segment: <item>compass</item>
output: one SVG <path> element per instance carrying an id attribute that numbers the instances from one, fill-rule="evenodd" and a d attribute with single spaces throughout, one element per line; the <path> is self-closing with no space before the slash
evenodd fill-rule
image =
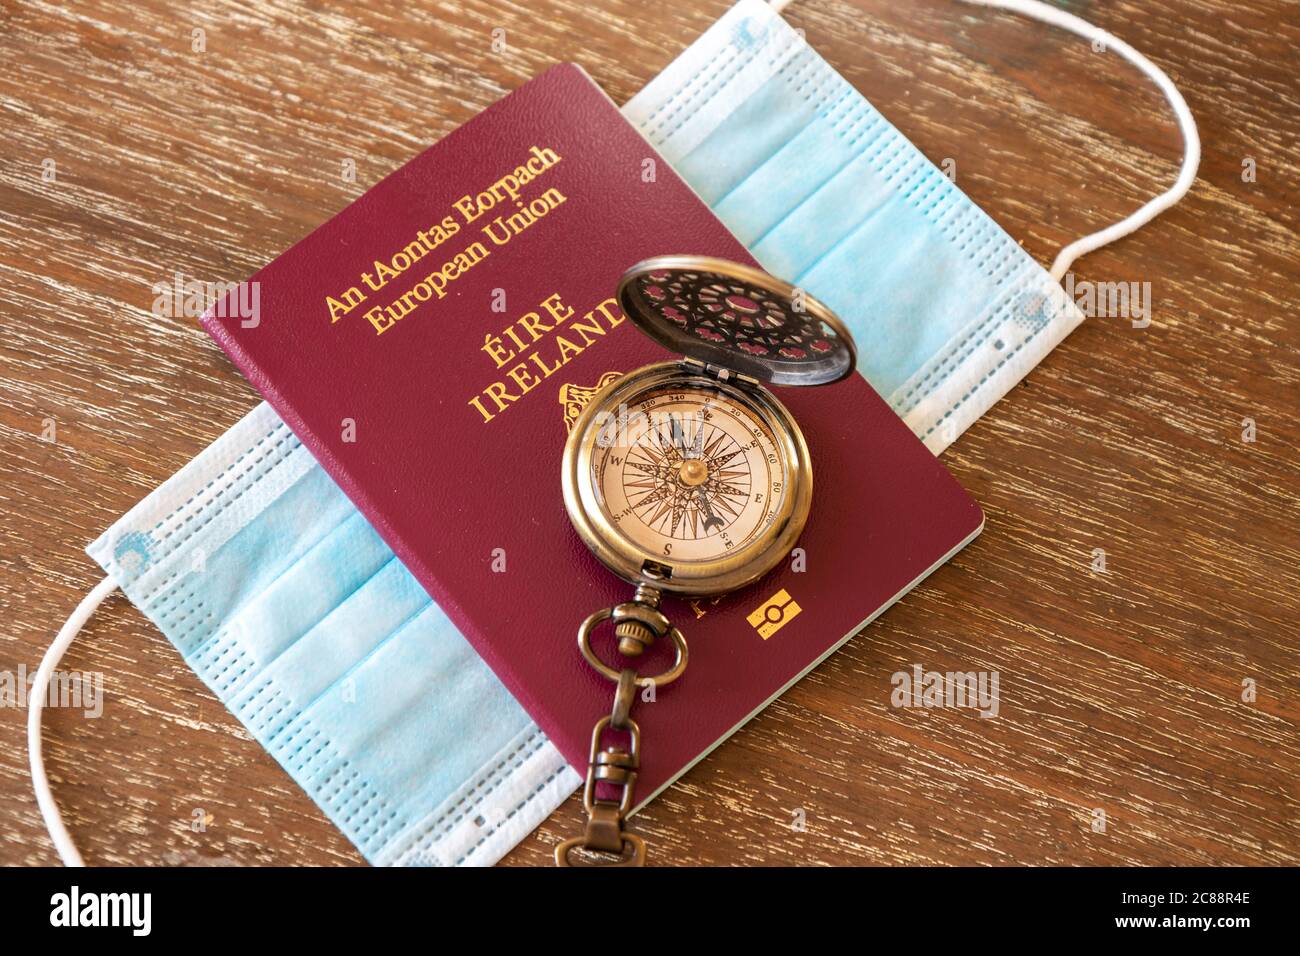
<path id="1" fill-rule="evenodd" d="M 613 711 L 595 727 L 584 802 L 589 814 L 588 832 L 557 847 L 556 862 L 569 866 L 574 848 L 615 855 L 620 863 L 644 862 L 644 842 L 623 829 L 639 762 L 640 733 L 629 714 L 637 687 L 661 687 L 681 677 L 688 659 L 685 639 L 658 607 L 663 593 L 693 597 L 723 594 L 755 582 L 788 555 L 806 524 L 812 501 L 812 468 L 807 444 L 794 418 L 767 385 L 807 386 L 833 383 L 853 372 L 857 356 L 851 336 L 831 310 L 810 295 L 755 268 L 725 260 L 691 256 L 666 256 L 643 261 L 624 273 L 617 293 L 623 311 L 645 334 L 681 356 L 679 360 L 648 365 L 615 379 L 596 394 L 574 423 L 563 455 L 562 482 L 566 511 L 581 540 L 608 569 L 637 588 L 631 601 L 593 613 L 579 628 L 579 650 L 596 670 L 618 684 Z M 628 664 L 613 668 L 592 650 L 592 632 L 612 620 L 620 655 L 633 661 L 657 638 L 669 638 L 675 649 L 674 664 L 662 674 L 643 676 Z M 603 742 L 610 728 L 630 735 L 628 746 Z"/>

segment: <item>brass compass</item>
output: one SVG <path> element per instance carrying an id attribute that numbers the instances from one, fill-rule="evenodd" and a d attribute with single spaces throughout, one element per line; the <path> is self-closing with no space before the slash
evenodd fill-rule
<path id="1" fill-rule="evenodd" d="M 806 522 L 812 501 L 812 470 L 807 445 L 792 415 L 764 385 L 814 386 L 837 381 L 853 371 L 857 357 L 851 336 L 834 313 L 810 295 L 755 268 L 721 259 L 668 255 L 641 262 L 624 273 L 617 294 L 624 313 L 649 337 L 684 357 L 677 361 L 648 365 L 620 377 L 599 392 L 576 420 L 563 453 L 562 483 L 567 514 L 582 540 L 612 572 L 637 587 L 631 601 L 592 614 L 579 628 L 579 648 L 590 664 L 618 685 L 612 714 L 595 725 L 584 801 L 589 817 L 586 833 L 557 846 L 556 863 L 568 866 L 574 847 L 616 856 L 620 866 L 644 863 L 644 841 L 622 828 L 632 800 L 639 760 L 640 730 L 629 715 L 637 687 L 662 686 L 680 677 L 689 658 L 685 639 L 658 608 L 663 592 L 687 596 L 719 595 L 746 586 L 766 574 L 791 551 Z M 591 648 L 591 632 L 605 620 L 613 620 L 620 654 L 633 659 L 657 638 L 669 637 L 676 652 L 673 666 L 653 677 L 604 663 Z M 628 745 L 605 743 L 610 730 L 626 733 Z"/>

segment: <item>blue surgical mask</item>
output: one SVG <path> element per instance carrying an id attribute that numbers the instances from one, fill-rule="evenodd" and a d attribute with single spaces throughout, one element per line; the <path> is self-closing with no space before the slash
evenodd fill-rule
<path id="1" fill-rule="evenodd" d="M 88 552 L 174 644 L 195 672 L 373 864 L 493 862 L 535 826 L 581 781 L 363 517 L 268 405 L 263 403 L 92 544 Z"/>
<path id="2" fill-rule="evenodd" d="M 373 864 L 488 864 L 502 856 L 579 786 L 580 778 L 272 410 L 262 404 L 113 526 L 87 550 L 106 573 L 173 643 L 196 673 Z M 630 118 L 769 270 L 824 300 L 852 326 L 864 375 L 933 450 L 940 451 L 1040 360 L 1082 317 L 1052 279 L 760 0 L 742 0 L 624 108 Z M 65 859 L 74 854 L 40 773 L 33 773 L 47 818 Z M 111 586 L 100 585 L 50 651 L 54 659 Z"/>

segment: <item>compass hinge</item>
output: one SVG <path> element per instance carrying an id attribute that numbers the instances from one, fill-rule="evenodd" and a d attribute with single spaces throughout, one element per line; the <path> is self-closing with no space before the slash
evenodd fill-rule
<path id="1" fill-rule="evenodd" d="M 686 370 L 713 378 L 721 382 L 750 387 L 755 387 L 760 384 L 758 380 L 726 367 L 704 362 L 690 357 L 683 357 L 679 362 Z"/>

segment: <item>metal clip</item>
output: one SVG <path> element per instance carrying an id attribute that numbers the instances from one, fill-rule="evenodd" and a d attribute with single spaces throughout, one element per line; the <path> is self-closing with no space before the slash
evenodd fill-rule
<path id="1" fill-rule="evenodd" d="M 642 584 L 631 601 L 592 613 L 579 628 L 578 643 L 582 654 L 595 670 L 618 684 L 610 714 L 597 721 L 593 729 L 582 802 L 589 818 L 583 835 L 563 841 L 555 849 L 556 866 L 574 866 L 571 856 L 575 847 L 599 854 L 617 854 L 613 862 L 595 862 L 577 865 L 644 866 L 647 852 L 643 839 L 623 830 L 625 818 L 632 808 L 640 762 L 641 734 L 638 724 L 629 716 L 639 687 L 663 687 L 680 677 L 687 665 L 688 651 L 684 637 L 659 609 L 659 590 Z M 658 637 L 668 636 L 675 647 L 674 665 L 658 675 L 642 677 L 629 667 L 618 671 L 597 657 L 590 643 L 591 633 L 601 622 L 613 619 L 624 656 L 637 656 Z M 627 747 L 612 743 L 606 746 L 603 738 L 607 729 L 628 733 Z M 621 790 L 617 801 L 596 795 L 599 782 Z"/>

